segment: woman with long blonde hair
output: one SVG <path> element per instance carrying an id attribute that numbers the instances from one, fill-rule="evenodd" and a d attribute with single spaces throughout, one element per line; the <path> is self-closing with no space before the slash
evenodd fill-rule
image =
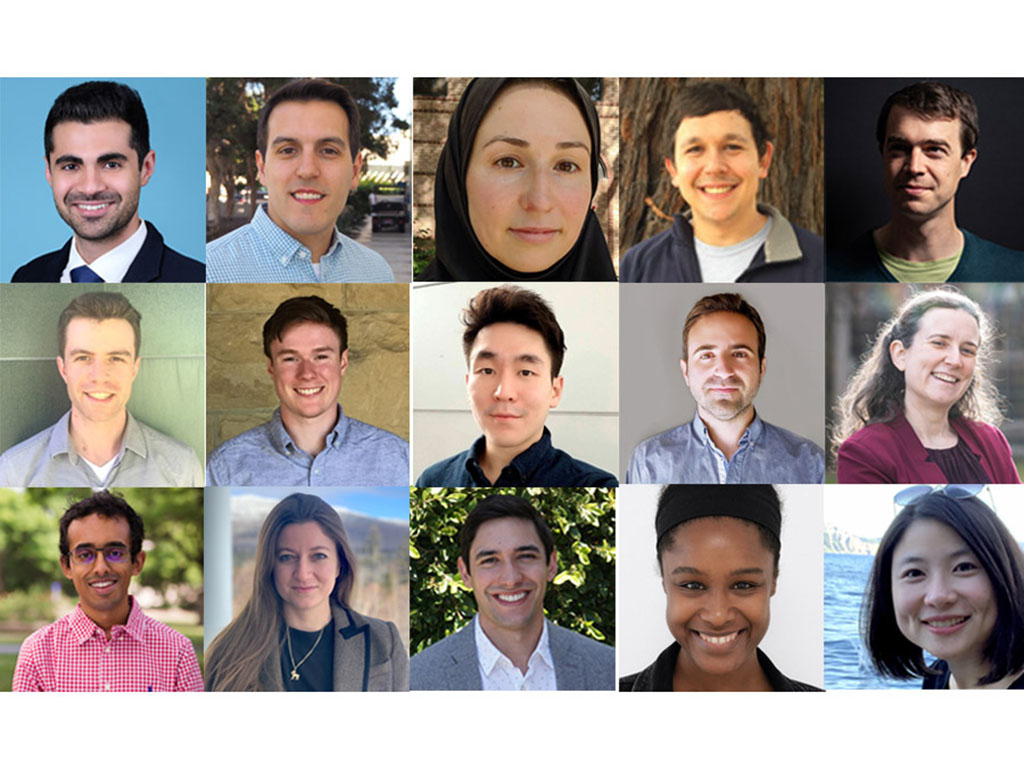
<path id="1" fill-rule="evenodd" d="M 408 653 L 394 623 L 360 615 L 349 604 L 355 580 L 355 562 L 339 514 L 320 497 L 296 493 L 285 498 L 275 506 L 260 529 L 252 594 L 240 613 L 215 639 L 206 653 L 206 689 L 212 691 L 408 690 Z"/>

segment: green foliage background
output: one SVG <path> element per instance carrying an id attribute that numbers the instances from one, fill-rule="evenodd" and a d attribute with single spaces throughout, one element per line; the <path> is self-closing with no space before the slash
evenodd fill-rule
<path id="1" fill-rule="evenodd" d="M 457 565 L 460 550 L 458 534 L 469 511 L 484 497 L 501 493 L 522 496 L 539 508 L 553 534 L 558 560 L 558 571 L 545 596 L 545 613 L 554 623 L 613 646 L 615 642 L 614 560 L 615 490 L 599 488 L 518 488 L 512 489 L 412 488 L 410 502 L 410 653 L 415 653 L 463 627 L 478 611 L 471 591 L 463 584 Z"/>

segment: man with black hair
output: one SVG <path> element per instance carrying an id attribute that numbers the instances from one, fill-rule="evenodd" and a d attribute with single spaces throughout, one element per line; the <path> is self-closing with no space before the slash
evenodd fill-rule
<path id="1" fill-rule="evenodd" d="M 263 346 L 280 405 L 270 420 L 222 443 L 208 456 L 208 485 L 346 486 L 350 485 L 407 486 L 409 477 L 408 443 L 398 436 L 345 415 L 338 401 L 343 376 L 348 368 L 347 320 L 336 307 L 316 295 L 290 298 L 279 305 L 263 327 Z"/>
<path id="2" fill-rule="evenodd" d="M 689 209 L 675 216 L 673 227 L 628 249 L 621 262 L 621 282 L 821 282 L 824 270 L 824 245 L 821 237 L 790 223 L 775 207 L 757 203 L 760 180 L 768 176 L 774 148 L 756 104 L 745 91 L 726 82 L 704 82 L 684 87 L 677 98 L 681 118 L 673 139 L 672 156 L 665 158 L 666 171 Z"/>
<path id="3" fill-rule="evenodd" d="M 532 503 L 518 496 L 503 495 L 486 497 L 470 512 L 460 533 L 461 552 L 457 564 L 463 582 L 472 590 L 479 610 L 475 618 L 463 628 L 423 650 L 411 658 L 410 685 L 412 690 L 607 690 L 614 689 L 615 649 L 558 626 L 544 617 L 543 606 L 547 584 L 557 575 L 557 556 L 551 531 Z"/>
<path id="4" fill-rule="evenodd" d="M 55 101 L 47 117 L 44 134 L 47 181 L 51 186 L 58 215 L 74 230 L 74 235 L 60 250 L 37 257 L 14 272 L 11 282 L 205 282 L 205 265 L 168 248 L 153 223 L 144 221 L 137 215 L 141 188 L 147 184 L 155 171 L 155 152 L 150 148 L 148 119 L 139 94 L 125 84 L 92 80 L 65 90 Z"/>
<path id="5" fill-rule="evenodd" d="M 12 691 L 106 692 L 115 691 L 203 691 L 203 681 L 192 644 L 184 635 L 145 615 L 129 592 L 130 580 L 141 572 L 147 555 L 142 549 L 144 534 L 142 519 L 124 499 L 103 490 L 72 505 L 60 520 L 60 565 L 65 577 L 72 581 L 80 601 L 73 612 L 30 635 L 21 646 L 14 673 Z"/>

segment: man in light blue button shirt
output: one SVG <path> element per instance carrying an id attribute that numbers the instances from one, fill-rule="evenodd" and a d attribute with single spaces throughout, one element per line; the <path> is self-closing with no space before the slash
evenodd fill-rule
<path id="1" fill-rule="evenodd" d="M 704 297 L 697 302 L 687 316 L 683 331 L 683 356 L 680 362 L 683 375 L 698 407 L 694 420 L 639 443 L 632 454 L 626 478 L 627 483 L 822 483 L 824 478 L 824 451 L 813 442 L 762 420 L 756 413 L 753 404 L 765 372 L 765 327 L 758 312 L 737 293 L 724 293 Z"/>
<path id="2" fill-rule="evenodd" d="M 268 203 L 259 206 L 251 222 L 207 244 L 207 281 L 253 283 L 394 282 L 393 273 L 382 256 L 339 232 L 336 223 L 346 204 L 349 192 L 358 187 L 361 169 L 359 112 L 355 102 L 345 87 L 322 79 L 299 79 L 284 85 L 267 100 L 259 115 L 255 158 L 260 182 L 268 189 Z"/>
<path id="3" fill-rule="evenodd" d="M 396 435 L 346 416 L 338 402 L 341 382 L 348 365 L 347 321 L 338 309 L 318 296 L 293 297 L 280 304 L 263 328 L 264 350 L 280 404 L 271 420 L 222 443 L 210 454 L 207 470 L 207 484 L 237 486 L 352 486 L 356 485 L 401 486 L 409 485 L 409 445 Z"/>

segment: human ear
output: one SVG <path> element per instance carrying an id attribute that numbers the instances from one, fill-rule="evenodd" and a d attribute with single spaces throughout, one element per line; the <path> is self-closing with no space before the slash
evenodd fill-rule
<path id="1" fill-rule="evenodd" d="M 901 371 L 905 371 L 905 359 L 906 349 L 900 340 L 895 339 L 890 343 L 889 350 L 890 358 L 894 366 Z"/>

